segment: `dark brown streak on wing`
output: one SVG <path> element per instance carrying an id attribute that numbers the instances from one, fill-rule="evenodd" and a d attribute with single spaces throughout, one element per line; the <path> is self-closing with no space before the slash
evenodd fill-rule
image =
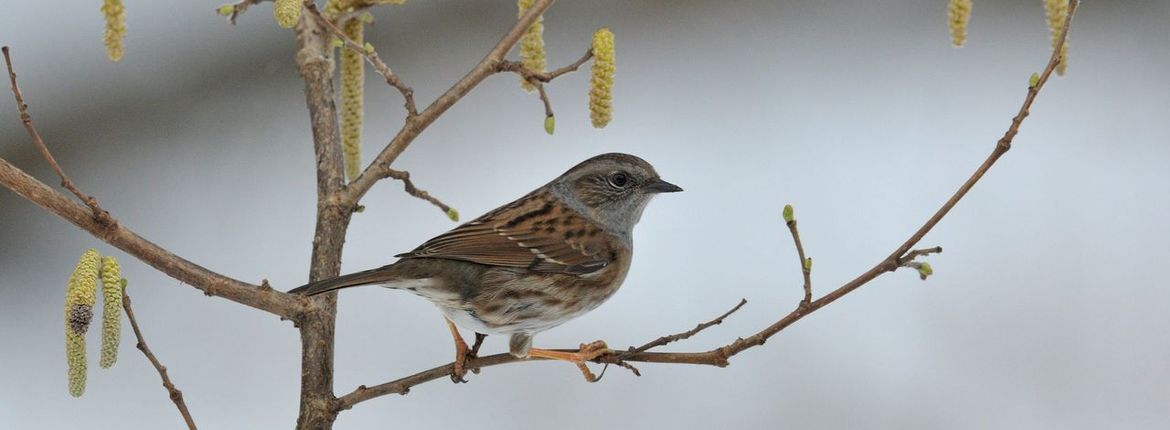
<path id="1" fill-rule="evenodd" d="M 621 245 L 580 216 L 568 211 L 554 211 L 559 203 L 548 193 L 533 193 L 428 241 L 414 250 L 397 256 L 403 258 L 441 258 L 468 261 L 487 265 L 516 268 L 549 273 L 587 274 L 605 268 L 613 259 L 613 247 Z"/>

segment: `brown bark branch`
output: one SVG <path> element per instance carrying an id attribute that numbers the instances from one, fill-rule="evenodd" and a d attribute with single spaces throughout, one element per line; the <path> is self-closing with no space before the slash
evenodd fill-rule
<path id="1" fill-rule="evenodd" d="M 646 362 L 727 366 L 731 357 L 747 349 L 764 344 L 771 337 L 802 318 L 830 304 L 881 275 L 896 270 L 905 259 L 934 252 L 942 248 L 910 251 L 967 193 L 1011 146 L 1012 140 L 1017 133 L 1035 98 L 1061 60 L 1059 48 L 1066 38 L 1078 1 L 1071 0 L 1065 25 L 1053 52 L 1037 84 L 1029 87 L 1023 104 L 1004 135 L 997 143 L 992 153 L 942 206 L 908 239 L 886 258 L 865 272 L 835 290 L 804 306 L 799 306 L 779 320 L 747 338 L 740 338 L 728 344 L 708 351 L 698 352 L 622 352 L 616 351 L 593 360 L 599 363 Z M 454 363 L 448 363 L 399 379 L 370 387 L 364 385 L 352 392 L 337 399 L 334 407 L 338 410 L 348 409 L 361 402 L 389 394 L 407 394 L 412 386 L 448 376 L 453 370 Z M 529 361 L 504 353 L 470 360 L 465 364 L 469 368 L 481 368 L 521 361 Z"/>
<path id="2" fill-rule="evenodd" d="M 336 276 L 340 273 L 342 253 L 347 229 L 352 215 L 354 206 L 343 201 L 344 177 L 343 156 L 333 82 L 334 63 L 327 30 L 316 19 L 301 19 L 294 28 L 299 48 L 296 61 L 303 80 L 306 103 L 310 119 L 317 170 L 317 203 L 316 224 L 312 245 L 309 280 L 314 281 Z M 333 381 L 335 319 L 337 302 L 336 293 L 328 293 L 309 298 L 301 298 L 307 305 L 307 309 L 296 318 L 301 337 L 301 392 L 297 428 L 301 430 L 329 430 L 336 416 L 329 406 L 334 402 Z"/>
<path id="3" fill-rule="evenodd" d="M 163 386 L 167 390 L 169 397 L 174 403 L 182 416 L 189 430 L 196 430 L 196 426 L 187 406 L 184 401 L 182 393 L 173 383 L 168 375 L 167 368 L 160 362 L 147 345 L 139 326 L 132 308 L 131 300 L 124 287 L 123 292 L 122 303 L 126 316 L 130 323 L 137 340 L 136 346 L 146 357 L 157 371 L 161 377 Z"/>
<path id="4" fill-rule="evenodd" d="M 343 198 L 353 208 L 376 182 L 386 177 L 386 172 L 397 158 L 414 140 L 423 131 L 487 77 L 499 72 L 505 56 L 518 41 L 529 26 L 552 5 L 553 0 L 536 0 L 532 6 L 513 26 L 476 66 L 416 116 L 407 120 L 405 124 L 386 146 L 363 172 L 348 185 Z"/>

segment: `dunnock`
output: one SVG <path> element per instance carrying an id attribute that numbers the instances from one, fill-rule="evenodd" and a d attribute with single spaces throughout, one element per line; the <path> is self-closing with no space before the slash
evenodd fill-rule
<path id="1" fill-rule="evenodd" d="M 596 308 L 616 292 L 628 272 L 632 255 L 632 229 L 655 194 L 682 191 L 677 185 L 661 180 L 652 165 L 633 155 L 612 153 L 591 157 L 535 191 L 426 242 L 410 252 L 398 255 L 401 260 L 383 267 L 314 282 L 289 292 L 314 295 L 352 286 L 378 284 L 389 288 L 406 290 L 432 301 L 445 315 L 458 349 L 454 378 L 461 378 L 468 348 L 453 324 L 482 333 L 510 335 L 510 353 L 517 357 L 540 357 L 574 362 L 591 378 L 583 363 L 608 351 L 603 341 L 582 346 L 577 353 L 531 348 L 533 336 Z"/>

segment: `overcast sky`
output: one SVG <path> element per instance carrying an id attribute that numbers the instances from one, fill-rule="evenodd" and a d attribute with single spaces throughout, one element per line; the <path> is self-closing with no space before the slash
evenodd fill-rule
<path id="1" fill-rule="evenodd" d="M 1029 75 L 1043 68 L 1050 48 L 1040 1 L 976 1 L 967 47 L 950 47 L 944 1 L 623 1 L 556 3 L 545 19 L 550 63 L 555 67 L 580 57 L 596 27 L 609 26 L 617 37 L 614 121 L 601 131 L 588 125 L 587 72 L 564 76 L 548 88 L 558 117 L 555 137 L 543 133 L 543 106 L 510 75 L 491 77 L 426 131 L 394 165 L 470 219 L 535 188 L 587 157 L 612 150 L 640 155 L 686 192 L 656 198 L 635 232 L 635 263 L 621 291 L 601 308 L 536 337 L 536 346 L 557 348 L 602 338 L 618 349 L 695 326 L 746 298 L 749 305 L 724 324 L 667 350 L 705 350 L 755 332 L 790 310 L 801 298 L 799 265 L 779 212 L 786 202 L 795 205 L 806 250 L 814 259 L 814 293 L 825 294 L 878 262 L 920 226 L 989 153 L 1023 100 Z M 765 345 L 737 356 L 728 368 L 641 364 L 642 378 L 613 368 L 599 384 L 585 384 L 571 364 L 543 362 L 489 368 L 460 386 L 441 380 L 359 405 L 341 415 L 335 428 L 663 428 L 734 427 L 938 429 L 990 428 L 1157 429 L 1170 427 L 1170 291 L 1163 268 L 1170 257 L 1170 49 L 1170 2 L 1087 0 L 1073 24 L 1068 75 L 1049 82 L 1017 138 L 1015 147 L 921 244 L 947 249 L 930 259 L 936 274 L 924 283 L 911 270 L 888 274 L 791 327 Z M 295 40 L 273 22 L 270 5 L 257 6 L 232 27 L 212 12 L 218 1 L 127 1 L 126 59 L 114 65 L 103 58 L 99 0 L 53 2 L 12 2 L 0 16 L 0 44 L 10 45 L 35 120 L 68 173 L 126 226 L 180 255 L 234 278 L 289 289 L 306 282 L 315 203 L 312 150 L 302 87 L 293 64 Z M 60 314 L 65 281 L 82 250 L 92 247 L 121 258 L 140 323 L 203 429 L 292 428 L 296 419 L 300 342 L 291 324 L 184 286 L 10 193 L 0 193 L 0 428 L 180 429 L 182 422 L 126 327 L 119 364 L 107 371 L 96 366 L 98 330 L 92 330 L 89 387 L 80 400 L 68 396 Z M 478 61 L 515 19 L 514 1 L 418 1 L 380 9 L 367 37 L 426 104 Z M 339 394 L 445 363 L 454 354 L 439 312 L 416 296 L 364 287 L 340 294 L 335 385 Z M 453 226 L 439 211 L 387 182 L 374 187 L 349 231 L 343 266 L 347 272 L 376 267 Z M 402 124 L 400 96 L 369 71 L 365 157 L 369 161 Z M 29 143 L 6 91 L 0 99 L 0 156 L 51 184 L 57 182 Z M 486 352 L 506 351 L 506 340 L 489 337 Z"/>

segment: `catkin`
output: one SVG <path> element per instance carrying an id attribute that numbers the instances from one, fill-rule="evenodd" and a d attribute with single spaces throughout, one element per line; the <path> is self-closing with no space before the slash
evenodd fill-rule
<path id="1" fill-rule="evenodd" d="M 948 8 L 948 26 L 951 36 L 953 46 L 960 47 L 965 43 L 968 25 L 970 19 L 972 6 L 972 0 L 950 0 Z"/>
<path id="2" fill-rule="evenodd" d="M 590 85 L 590 114 L 593 127 L 604 128 L 612 118 L 612 88 L 614 81 L 615 63 L 614 34 L 607 28 L 601 28 L 595 32 L 592 44 L 592 49 L 594 57 Z"/>
<path id="3" fill-rule="evenodd" d="M 1048 27 L 1050 31 L 1051 44 L 1055 50 L 1061 34 L 1068 16 L 1068 0 L 1043 0 L 1045 8 Z M 1065 42 L 1060 47 L 1060 61 L 1055 71 L 1058 75 L 1063 76 L 1066 70 L 1067 60 L 1068 43 L 1066 38 Z"/>
<path id="4" fill-rule="evenodd" d="M 341 53 L 341 96 L 342 138 L 346 174 L 350 181 L 357 177 L 361 171 L 361 135 L 363 116 L 364 60 L 362 55 L 349 49 L 343 49 Z M 345 22 L 343 29 L 345 35 L 359 44 L 363 44 L 363 30 L 364 24 L 360 19 L 354 18 Z"/>
<path id="5" fill-rule="evenodd" d="M 545 72 L 547 68 L 547 63 L 543 33 L 543 15 L 538 17 L 526 30 L 520 42 L 520 52 L 521 62 L 525 69 L 535 72 Z M 518 17 L 522 16 L 534 5 L 534 0 L 518 0 Z M 521 76 L 521 87 L 526 91 L 534 91 L 536 87 Z"/>
<path id="6" fill-rule="evenodd" d="M 93 307 L 96 301 L 96 286 L 100 262 L 99 253 L 94 249 L 88 249 L 80 258 L 68 282 L 64 310 L 64 316 L 66 340 L 66 355 L 68 367 L 69 387 L 70 394 L 75 397 L 81 396 L 85 389 L 87 369 L 86 363 L 85 336 L 93 316 Z"/>
<path id="7" fill-rule="evenodd" d="M 124 52 L 124 47 L 123 43 L 126 31 L 125 20 L 125 12 L 122 0 L 104 0 L 101 9 L 105 19 L 105 24 L 104 43 L 108 59 L 116 63 L 122 59 Z"/>
<path id="8" fill-rule="evenodd" d="M 116 362 L 120 340 L 121 328 L 120 323 L 121 319 L 123 288 L 123 281 L 120 270 L 120 266 L 116 258 L 111 256 L 102 257 L 102 264 L 100 276 L 102 281 L 103 301 L 103 315 L 100 364 L 100 368 L 109 368 Z"/>
<path id="9" fill-rule="evenodd" d="M 302 0 L 276 0 L 273 9 L 274 16 L 279 26 L 283 28 L 292 28 L 300 20 L 302 5 Z"/>

